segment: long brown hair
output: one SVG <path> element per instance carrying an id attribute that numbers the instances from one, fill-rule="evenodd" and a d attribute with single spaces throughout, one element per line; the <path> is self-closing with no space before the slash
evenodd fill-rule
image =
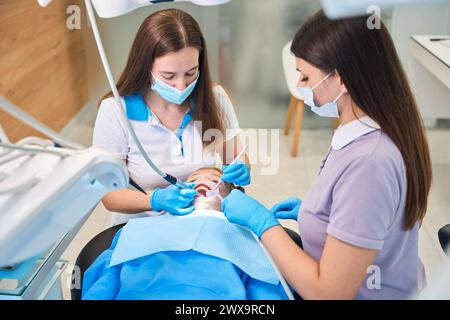
<path id="1" fill-rule="evenodd" d="M 131 95 L 137 93 L 145 94 L 151 86 L 153 80 L 150 73 L 155 59 L 164 55 L 181 50 L 187 47 L 193 47 L 199 50 L 199 78 L 195 89 L 191 95 L 194 99 L 195 106 L 191 112 L 193 120 L 202 121 L 202 134 L 209 129 L 217 129 L 224 133 L 224 126 L 220 109 L 213 93 L 213 83 L 211 79 L 208 61 L 206 44 L 198 24 L 192 16 L 185 12 L 177 9 L 167 9 L 153 13 L 144 20 L 137 33 L 130 51 L 127 63 L 117 83 L 118 92 L 122 96 Z M 108 92 L 101 100 L 112 96 L 112 92 Z"/>
<path id="2" fill-rule="evenodd" d="M 382 21 L 380 29 L 369 29 L 367 25 L 368 16 L 359 17 L 336 20 L 331 20 L 326 17 L 323 11 L 320 11 L 306 21 L 293 40 L 291 50 L 295 56 L 303 59 L 326 73 L 337 70 L 352 99 L 366 114 L 377 122 L 383 131 L 390 137 L 402 154 L 406 169 L 407 183 L 407 193 L 405 211 L 405 229 L 412 229 L 417 221 L 422 222 L 426 212 L 429 193 L 432 181 L 432 173 L 430 155 L 423 122 L 406 76 L 399 59 L 391 37 Z"/>

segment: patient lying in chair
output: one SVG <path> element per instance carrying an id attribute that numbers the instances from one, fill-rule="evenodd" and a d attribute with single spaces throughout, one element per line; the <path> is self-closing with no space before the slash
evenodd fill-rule
<path id="1" fill-rule="evenodd" d="M 198 194 L 194 202 L 195 209 L 208 209 L 212 210 L 221 211 L 221 200 L 225 197 L 234 189 L 234 185 L 222 182 L 219 187 L 216 195 L 208 197 L 207 192 L 212 189 L 219 181 L 222 174 L 221 170 L 214 168 L 201 168 L 193 173 L 188 177 L 187 182 L 194 182 L 195 184 L 194 189 L 198 191 Z"/>
<path id="2" fill-rule="evenodd" d="M 228 222 L 221 211 L 221 200 L 233 189 L 232 185 L 222 183 L 217 196 L 207 197 L 206 192 L 214 187 L 221 176 L 221 171 L 214 168 L 203 168 L 195 172 L 188 178 L 187 182 L 195 182 L 195 188 L 199 193 L 194 202 L 195 210 L 192 214 L 185 216 L 164 215 L 130 220 L 127 225 L 118 231 L 109 249 L 101 254 L 85 273 L 83 280 L 82 299 L 187 299 L 191 300 L 220 299 L 228 300 L 243 299 L 288 299 L 276 273 L 258 242 L 249 231 Z"/>

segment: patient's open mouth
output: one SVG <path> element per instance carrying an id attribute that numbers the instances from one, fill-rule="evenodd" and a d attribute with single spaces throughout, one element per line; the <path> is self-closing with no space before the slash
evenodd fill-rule
<path id="1" fill-rule="evenodd" d="M 210 190 L 210 187 L 204 184 L 200 184 L 194 187 L 194 189 L 198 191 L 198 195 L 196 196 L 206 196 L 206 192 Z"/>

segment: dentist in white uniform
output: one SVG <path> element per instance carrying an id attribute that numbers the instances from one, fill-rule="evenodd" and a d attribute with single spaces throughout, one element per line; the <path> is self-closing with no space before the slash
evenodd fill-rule
<path id="1" fill-rule="evenodd" d="M 241 150 L 242 146 L 238 138 L 239 126 L 233 106 L 223 88 L 212 83 L 208 65 L 206 45 L 198 24 L 190 15 L 180 10 L 170 9 L 154 13 L 145 19 L 136 36 L 129 55 L 127 64 L 117 84 L 128 117 L 143 147 L 154 162 L 165 172 L 184 180 L 194 171 L 202 167 L 213 166 L 219 161 L 224 164 L 222 180 L 242 186 L 250 184 L 250 169 L 244 157 L 232 165 L 227 166 Z M 198 191 L 191 189 L 182 189 L 170 184 L 153 172 L 140 153 L 119 116 L 119 107 L 109 93 L 105 96 L 100 105 L 93 135 L 93 145 L 110 151 L 125 161 L 131 178 L 147 191 L 147 195 L 134 190 L 128 189 L 108 193 L 102 200 L 108 210 L 119 213 L 115 215 L 114 224 L 125 222 L 132 217 L 158 215 L 166 212 L 177 215 L 185 215 L 191 213 L 194 209 L 192 202 Z M 206 141 L 212 137 L 218 141 Z"/>

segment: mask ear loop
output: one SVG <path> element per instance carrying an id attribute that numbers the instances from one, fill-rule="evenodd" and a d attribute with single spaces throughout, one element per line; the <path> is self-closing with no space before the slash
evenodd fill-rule
<path id="1" fill-rule="evenodd" d="M 344 91 L 340 91 L 342 92 L 337 96 L 333 102 L 334 103 L 335 103 L 346 93 Z"/>
<path id="2" fill-rule="evenodd" d="M 321 84 L 329 78 L 331 77 L 331 76 L 334 72 L 335 71 L 331 72 L 320 81 L 314 86 L 311 89 L 313 90 L 319 86 L 321 85 L 319 84 Z"/>
<path id="3" fill-rule="evenodd" d="M 150 72 L 152 79 L 152 84 L 154 84 L 157 80 L 162 81 L 158 79 L 160 78 L 157 78 L 150 70 Z"/>

